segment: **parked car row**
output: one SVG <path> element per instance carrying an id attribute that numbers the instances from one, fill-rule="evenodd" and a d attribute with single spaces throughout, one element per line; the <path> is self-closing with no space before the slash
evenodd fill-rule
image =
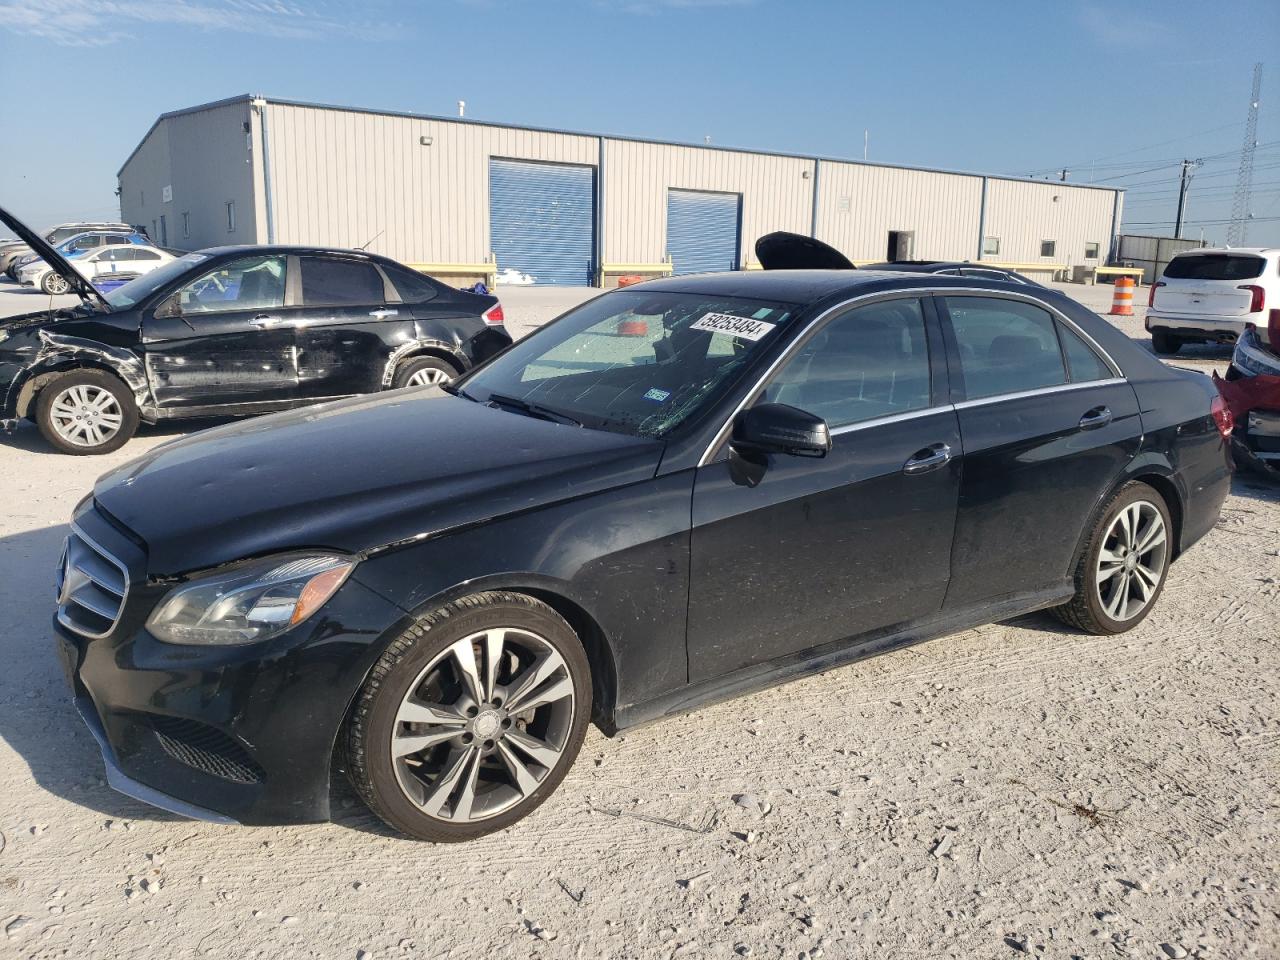
<path id="1" fill-rule="evenodd" d="M 0 321 L 0 421 L 11 430 L 23 417 L 34 420 L 52 447 L 69 454 L 102 454 L 124 445 L 141 421 L 264 413 L 402 386 L 447 382 L 511 344 L 496 297 L 458 291 L 384 257 L 362 252 L 305 247 L 253 246 L 215 248 L 174 258 L 147 245 L 113 244 L 71 260 L 2 209 L 0 219 L 32 246 L 44 269 L 63 277 L 84 302 L 77 308 L 41 311 Z M 113 270 L 147 268 L 138 278 L 105 292 L 88 281 L 111 277 Z"/>
<path id="2" fill-rule="evenodd" d="M 1207 377 L 1167 366 L 1061 292 L 999 279 L 896 270 L 802 269 L 825 260 L 809 238 L 780 237 L 756 251 L 765 271 L 671 277 L 600 295 L 513 344 L 493 326 L 494 298 L 452 292 L 380 256 L 305 248 L 240 248 L 189 255 L 98 299 L 79 309 L 20 321 L 0 348 L 0 369 L 42 413 L 68 448 L 137 412 L 156 417 L 245 403 L 278 407 L 400 384 L 454 356 L 447 383 L 341 401 L 216 428 L 160 446 L 103 476 L 75 510 L 57 585 L 57 654 L 116 789 L 182 815 L 246 825 L 326 820 L 334 778 L 345 774 L 371 809 L 400 832 L 432 841 L 464 841 L 514 824 L 550 796 L 572 765 L 591 721 L 610 733 L 901 646 L 1044 608 L 1087 633 L 1116 634 L 1138 625 L 1158 602 L 1171 563 L 1214 526 L 1229 486 L 1230 415 Z M 63 366 L 32 367 L 37 354 Z"/>
<path id="3" fill-rule="evenodd" d="M 62 224 L 47 229 L 40 234 L 41 239 L 49 245 L 57 246 L 81 234 L 107 232 L 127 235 L 133 233 L 145 234 L 145 230 L 120 222 L 82 221 Z M 20 238 L 0 244 L 0 272 L 12 280 L 17 278 L 12 269 L 16 261 L 30 256 L 35 252 L 31 244 L 25 239 Z"/>

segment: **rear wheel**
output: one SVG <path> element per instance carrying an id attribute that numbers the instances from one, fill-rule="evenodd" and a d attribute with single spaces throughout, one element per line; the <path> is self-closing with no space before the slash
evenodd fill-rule
<path id="1" fill-rule="evenodd" d="M 424 617 L 393 642 L 374 667 L 355 704 L 345 737 L 348 774 L 369 808 L 392 827 L 414 838 L 438 842 L 460 842 L 502 829 L 529 814 L 554 791 L 577 756 L 591 714 L 591 673 L 584 649 L 570 626 L 547 605 L 522 594 L 491 592 L 465 598 Z"/>
<path id="2" fill-rule="evenodd" d="M 1167 329 L 1158 328 L 1151 331 L 1152 346 L 1155 353 L 1163 355 L 1172 355 L 1178 352 L 1182 344 L 1182 340 Z"/>
<path id="3" fill-rule="evenodd" d="M 393 384 L 396 388 L 411 386 L 446 385 L 458 376 L 458 370 L 446 361 L 437 357 L 427 356 L 411 358 L 400 365 L 396 372 Z"/>
<path id="4" fill-rule="evenodd" d="M 1173 549 L 1171 520 L 1165 501 L 1154 488 L 1142 482 L 1129 482 L 1113 497 L 1092 529 L 1075 571 L 1076 594 L 1068 603 L 1052 610 L 1064 622 L 1090 633 L 1102 635 L 1125 632 L 1138 625 L 1150 613 L 1163 589 Z"/>
<path id="5" fill-rule="evenodd" d="M 45 385 L 38 397 L 35 408 L 36 423 L 48 442 L 62 453 L 81 455 L 108 453 L 121 447 L 136 431 L 139 419 L 135 401 L 129 390 L 119 379 L 105 372 L 91 369 L 79 369 L 63 374 Z"/>

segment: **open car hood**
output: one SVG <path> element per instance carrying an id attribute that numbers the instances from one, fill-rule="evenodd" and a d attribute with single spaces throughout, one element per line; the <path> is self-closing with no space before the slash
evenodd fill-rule
<path id="1" fill-rule="evenodd" d="M 822 242 L 807 236 L 783 231 L 778 231 L 761 237 L 756 241 L 755 250 L 757 260 L 765 270 L 827 269 L 840 270 L 855 269 L 855 265 L 836 249 Z"/>
<path id="2" fill-rule="evenodd" d="M 92 306 L 99 306 L 110 312 L 110 306 L 98 291 L 56 250 L 41 236 L 4 209 L 0 207 L 0 220 L 31 248 L 32 252 L 45 262 L 53 270 L 67 280 L 74 292 Z"/>

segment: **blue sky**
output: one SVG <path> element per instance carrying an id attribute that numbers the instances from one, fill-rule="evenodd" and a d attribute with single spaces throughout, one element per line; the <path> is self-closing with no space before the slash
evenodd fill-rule
<path id="1" fill-rule="evenodd" d="M 1207 157 L 1193 184 L 1187 235 L 1222 240 L 1230 211 L 1253 62 L 1273 58 L 1265 68 L 1250 243 L 1280 242 L 1280 4 L 1247 0 L 1222 3 L 885 4 L 804 0 L 442 0 L 426 3 L 353 3 L 243 0 L 0 0 L 0 202 L 37 227 L 66 218 L 115 215 L 115 172 L 159 113 L 247 92 L 283 98 L 450 115 L 461 98 L 474 118 L 609 133 L 859 158 L 869 128 L 871 160 L 1039 177 L 1067 165 L 1071 179 L 1131 186 L 1125 220 L 1129 233 L 1169 233 L 1180 158 Z"/>

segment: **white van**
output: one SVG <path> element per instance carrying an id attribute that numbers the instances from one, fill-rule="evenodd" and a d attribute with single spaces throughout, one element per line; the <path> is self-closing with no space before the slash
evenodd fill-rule
<path id="1" fill-rule="evenodd" d="M 1195 250 L 1179 254 L 1170 261 L 1161 278 L 1151 288 L 1145 325 L 1151 336 L 1154 351 L 1159 354 L 1175 354 L 1183 342 L 1211 342 L 1234 343 L 1249 322 L 1265 330 L 1268 320 L 1268 307 L 1280 309 L 1280 248 L 1231 248 Z"/>

